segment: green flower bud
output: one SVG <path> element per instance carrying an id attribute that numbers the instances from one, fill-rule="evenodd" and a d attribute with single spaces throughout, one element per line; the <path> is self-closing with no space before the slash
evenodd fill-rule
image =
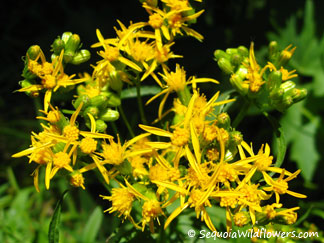
<path id="1" fill-rule="evenodd" d="M 107 96 L 100 94 L 90 99 L 90 105 L 95 106 L 97 107 L 102 106 L 107 103 L 108 99 L 108 96 Z"/>
<path id="2" fill-rule="evenodd" d="M 239 46 L 237 49 L 238 53 L 243 56 L 246 57 L 248 57 L 249 53 L 248 49 L 244 46 Z"/>
<path id="3" fill-rule="evenodd" d="M 226 51 L 226 53 L 230 55 L 235 54 L 239 53 L 237 52 L 239 51 L 235 48 L 227 48 Z"/>
<path id="4" fill-rule="evenodd" d="M 218 49 L 214 51 L 214 56 L 216 61 L 220 59 L 220 58 L 224 58 L 229 60 L 230 59 L 230 55 L 226 53 L 222 50 L 220 50 Z"/>
<path id="5" fill-rule="evenodd" d="M 82 94 L 84 95 L 80 95 L 77 99 L 72 102 L 72 106 L 73 105 L 75 109 L 77 109 L 81 103 L 82 102 L 83 102 L 83 106 L 82 109 L 83 109 L 87 106 L 89 105 L 90 101 L 90 99 L 88 95 Z"/>
<path id="6" fill-rule="evenodd" d="M 72 32 L 64 32 L 61 37 L 61 38 L 64 42 L 66 44 L 69 39 L 72 35 Z"/>
<path id="7" fill-rule="evenodd" d="M 274 71 L 270 73 L 268 77 L 268 81 L 266 82 L 266 86 L 269 91 L 275 90 L 279 88 L 282 83 L 282 73 L 279 71 Z"/>
<path id="8" fill-rule="evenodd" d="M 41 50 L 40 46 L 36 45 L 32 45 L 27 51 L 27 55 L 29 58 L 29 59 L 33 60 L 35 60 L 39 54 L 40 54 Z M 27 60 L 29 60 L 27 59 L 25 60 L 28 62 Z"/>
<path id="9" fill-rule="evenodd" d="M 75 65 L 78 65 L 85 62 L 89 60 L 91 56 L 91 54 L 88 50 L 84 49 L 83 49 L 79 51 L 73 56 L 71 63 Z"/>
<path id="10" fill-rule="evenodd" d="M 100 118 L 101 120 L 110 122 L 115 121 L 119 119 L 119 112 L 115 110 L 113 110 L 109 108 L 108 108 L 105 113 L 100 116 Z"/>
<path id="11" fill-rule="evenodd" d="M 236 54 L 231 55 L 231 56 L 230 60 L 233 65 L 236 66 L 240 65 L 241 64 L 243 60 L 243 56 L 238 53 Z"/>
<path id="12" fill-rule="evenodd" d="M 239 146 L 243 140 L 243 136 L 241 132 L 237 131 L 232 131 L 228 134 L 230 134 L 230 140 L 235 146 L 235 148 L 238 144 Z"/>
<path id="13" fill-rule="evenodd" d="M 299 89 L 295 88 L 294 90 L 293 88 L 292 94 L 293 95 L 291 95 L 294 101 L 294 103 L 295 103 L 303 99 L 307 96 L 307 90 L 305 89 Z"/>
<path id="14" fill-rule="evenodd" d="M 104 133 L 107 128 L 107 124 L 102 120 L 96 120 L 96 130 L 101 133 L 102 133 L 103 131 Z"/>
<path id="15" fill-rule="evenodd" d="M 243 80 L 245 79 L 247 74 L 248 74 L 248 70 L 244 65 L 240 65 L 237 70 L 235 74 L 237 75 Z"/>
<path id="16" fill-rule="evenodd" d="M 65 44 L 63 40 L 59 37 L 58 38 L 54 40 L 53 44 L 51 45 L 53 53 L 58 56 L 64 48 Z"/>
<path id="17" fill-rule="evenodd" d="M 75 54 L 74 52 L 70 51 L 65 51 L 63 55 L 63 61 L 66 63 L 71 63 Z"/>
<path id="18" fill-rule="evenodd" d="M 251 219 L 249 213 L 245 211 L 241 211 L 236 213 L 235 213 L 233 217 L 233 221 L 235 226 L 242 227 L 250 223 L 251 221 Z"/>
<path id="19" fill-rule="evenodd" d="M 107 103 L 109 107 L 117 107 L 121 105 L 121 101 L 120 96 L 116 95 L 118 94 L 112 93 L 111 94 L 108 99 L 108 102 Z"/>
<path id="20" fill-rule="evenodd" d="M 232 74 L 230 78 L 230 82 L 234 88 L 236 88 L 239 93 L 243 95 L 246 95 L 247 94 L 249 90 L 249 86 L 246 84 L 244 84 L 242 79 L 236 74 Z"/>
<path id="21" fill-rule="evenodd" d="M 80 39 L 79 35 L 75 34 L 74 34 L 72 35 L 71 35 L 69 39 L 67 41 L 65 45 L 65 51 L 68 52 L 70 51 L 74 53 L 80 46 Z"/>
<path id="22" fill-rule="evenodd" d="M 217 126 L 223 128 L 228 129 L 230 127 L 231 119 L 230 121 L 230 116 L 225 112 L 218 114 L 217 117 Z"/>
<path id="23" fill-rule="evenodd" d="M 88 113 L 89 113 L 96 119 L 98 119 L 100 111 L 98 108 L 99 107 L 93 106 L 89 106 L 84 110 L 83 115 L 83 117 L 88 118 Z"/>
<path id="24" fill-rule="evenodd" d="M 221 70 L 227 74 L 232 74 L 234 70 L 234 68 L 231 64 L 229 60 L 224 58 L 220 58 L 217 63 Z"/>
<path id="25" fill-rule="evenodd" d="M 66 144 L 66 143 L 63 142 L 59 142 L 57 143 L 52 147 L 52 151 L 55 153 L 61 152 L 63 151 Z"/>
<path id="26" fill-rule="evenodd" d="M 284 94 L 285 93 L 293 89 L 294 87 L 295 89 L 296 84 L 292 81 L 288 80 L 290 81 L 287 81 L 281 84 L 280 87 L 281 88 L 284 90 Z"/>
<path id="27" fill-rule="evenodd" d="M 268 48 L 269 54 L 270 59 L 273 61 L 273 58 L 277 56 L 278 52 L 278 43 L 275 41 L 271 41 L 269 44 Z"/>
<path id="28" fill-rule="evenodd" d="M 119 93 L 122 89 L 123 83 L 119 74 L 117 71 L 111 71 L 109 74 L 109 87 L 113 90 Z"/>
<path id="29" fill-rule="evenodd" d="M 22 77 L 24 77 L 25 79 L 32 80 L 36 78 L 38 76 L 30 71 L 29 70 L 27 63 L 24 67 L 22 75 Z"/>

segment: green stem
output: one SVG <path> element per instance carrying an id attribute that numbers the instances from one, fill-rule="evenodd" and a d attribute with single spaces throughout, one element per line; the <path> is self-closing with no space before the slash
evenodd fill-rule
<path id="1" fill-rule="evenodd" d="M 246 115 L 248 110 L 250 106 L 250 102 L 246 101 L 245 101 L 242 108 L 241 109 L 239 113 L 235 118 L 232 124 L 233 129 L 234 128 L 238 128 L 237 127 Z"/>
<path id="2" fill-rule="evenodd" d="M 142 123 L 146 125 L 147 124 L 147 120 L 145 115 L 144 108 L 142 100 L 140 86 L 140 82 L 136 80 L 136 87 L 137 97 L 137 101 L 139 109 L 141 120 Z"/>
<path id="3" fill-rule="evenodd" d="M 132 137 L 135 137 L 135 135 L 133 131 L 131 126 L 130 125 L 128 121 L 121 105 L 118 107 L 118 108 L 121 116 L 129 132 Z"/>

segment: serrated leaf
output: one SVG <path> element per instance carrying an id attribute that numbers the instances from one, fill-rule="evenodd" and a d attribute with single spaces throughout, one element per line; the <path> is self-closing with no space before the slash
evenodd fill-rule
<path id="1" fill-rule="evenodd" d="M 306 181 L 311 181 L 317 165 L 320 156 L 316 148 L 316 142 L 315 137 L 316 133 L 320 120 L 319 118 L 315 118 L 307 124 L 300 130 L 298 132 L 294 138 L 291 149 L 291 159 L 297 162 L 298 166 L 301 170 L 301 174 Z"/>
<path id="2" fill-rule="evenodd" d="M 60 199 L 57 203 L 55 208 L 54 213 L 51 220 L 49 227 L 48 237 L 49 243 L 58 243 L 59 241 L 59 227 L 60 221 L 61 207 L 65 194 L 69 191 L 67 190 L 65 191 L 64 191 Z"/>
<path id="3" fill-rule="evenodd" d="M 161 88 L 157 86 L 141 86 L 140 89 L 141 96 L 155 95 L 161 91 Z M 136 98 L 137 96 L 137 94 L 136 87 L 132 87 L 127 89 L 122 90 L 121 95 L 121 99 L 125 99 Z"/>
<path id="4" fill-rule="evenodd" d="M 99 231 L 103 218 L 103 214 L 101 208 L 97 206 L 94 210 L 92 214 L 90 216 L 87 223 L 86 223 L 82 236 L 81 241 L 86 243 L 89 242 L 95 242 L 96 237 Z"/>

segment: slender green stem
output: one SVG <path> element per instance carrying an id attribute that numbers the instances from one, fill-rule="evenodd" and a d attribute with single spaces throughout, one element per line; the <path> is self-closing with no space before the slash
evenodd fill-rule
<path id="1" fill-rule="evenodd" d="M 245 101 L 242 108 L 241 109 L 239 113 L 235 118 L 232 124 L 233 129 L 234 128 L 238 128 L 237 127 L 246 115 L 248 110 L 250 106 L 250 102 L 246 101 Z"/>
<path id="2" fill-rule="evenodd" d="M 118 131 L 118 129 L 116 125 L 115 122 L 110 122 L 110 124 L 112 128 L 112 129 L 116 136 L 119 132 Z"/>
<path id="3" fill-rule="evenodd" d="M 140 82 L 136 80 L 136 87 L 137 97 L 137 101 L 139 109 L 141 120 L 142 123 L 146 125 L 147 124 L 147 120 L 145 115 L 144 108 L 142 100 L 140 86 Z"/>
<path id="4" fill-rule="evenodd" d="M 135 137 L 135 135 L 133 131 L 131 126 L 130 125 L 128 121 L 121 105 L 118 107 L 118 108 L 122 118 L 129 132 L 132 137 Z"/>

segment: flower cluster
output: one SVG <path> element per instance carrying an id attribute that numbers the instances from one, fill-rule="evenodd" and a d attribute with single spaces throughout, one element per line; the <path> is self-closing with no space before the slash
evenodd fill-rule
<path id="1" fill-rule="evenodd" d="M 102 58 L 93 67 L 93 74 L 83 73 L 78 80 L 66 74 L 64 68 L 66 64 L 78 64 L 88 59 L 88 52 L 80 49 L 80 41 L 77 35 L 66 33 L 56 39 L 53 44 L 52 62 L 47 62 L 39 46 L 33 46 L 27 51 L 21 91 L 34 96 L 39 95 L 39 91 L 45 91 L 43 115 L 36 118 L 46 121 L 41 132 L 32 132 L 30 148 L 17 153 L 13 157 L 25 156 L 38 165 L 33 173 L 35 187 L 39 192 L 39 170 L 44 166 L 46 190 L 50 188 L 50 181 L 58 174 L 69 175 L 71 186 L 86 188 L 85 173 L 92 170 L 98 170 L 111 194 L 100 196 L 112 204 L 106 211 L 117 214 L 123 220 L 128 219 L 135 227 L 144 230 L 147 224 L 152 233 L 155 229 L 154 220 L 160 224 L 161 217 L 165 217 L 165 228 L 186 209 L 193 208 L 198 218 L 205 222 L 211 231 L 215 231 L 214 220 L 207 212 L 207 208 L 222 207 L 226 209 L 226 224 L 228 231 L 233 225 L 242 226 L 259 222 L 265 224 L 272 222 L 291 224 L 296 221 L 298 207 L 284 209 L 279 197 L 285 194 L 304 199 L 305 195 L 289 190 L 288 182 L 300 174 L 299 170 L 293 173 L 274 166 L 269 145 L 265 143 L 256 154 L 251 144 L 244 142 L 242 133 L 232 127 L 230 116 L 224 109 L 228 103 L 235 102 L 235 99 L 219 99 L 220 91 L 208 98 L 198 88 L 199 83 L 207 82 L 213 85 L 219 82 L 211 78 L 187 77 L 185 69 L 177 63 L 174 68 L 168 66 L 168 59 L 182 57 L 170 51 L 179 35 L 192 36 L 202 42 L 203 36 L 189 27 L 204 11 L 196 12 L 188 0 L 170 0 L 152 1 L 146 0 L 141 2 L 148 15 L 147 22 L 131 23 L 127 26 L 119 21 L 115 37 L 105 39 L 100 30 L 95 30 L 99 41 L 91 47 L 100 49 L 97 54 Z M 225 71 L 232 74 L 231 81 L 241 94 L 254 98 L 265 88 L 271 105 L 282 111 L 302 97 L 304 91 L 286 87 L 295 74 L 281 67 L 294 50 L 285 49 L 284 54 L 273 57 L 277 62 L 269 63 L 261 70 L 255 59 L 252 42 L 249 52 L 245 46 L 215 53 L 219 66 Z M 121 106 L 121 93 L 124 83 L 137 86 L 139 101 L 141 83 L 149 79 L 154 80 L 162 90 L 147 101 L 147 105 L 161 97 L 156 120 L 162 127 L 147 124 L 140 101 L 139 108 L 142 120 L 138 126 L 143 132 L 128 141 L 124 141 L 107 133 L 109 123 L 118 119 Z M 52 105 L 51 96 L 58 88 L 70 86 L 72 90 L 77 83 L 76 94 L 72 103 L 75 109 L 68 120 L 65 116 L 66 110 Z M 165 111 L 166 100 L 175 94 L 171 108 Z M 289 95 L 293 103 L 283 105 Z M 299 94 L 298 98 L 292 96 L 291 92 Z M 265 78 L 266 70 L 271 71 Z M 136 208 L 135 204 L 140 205 L 140 209 Z"/>

